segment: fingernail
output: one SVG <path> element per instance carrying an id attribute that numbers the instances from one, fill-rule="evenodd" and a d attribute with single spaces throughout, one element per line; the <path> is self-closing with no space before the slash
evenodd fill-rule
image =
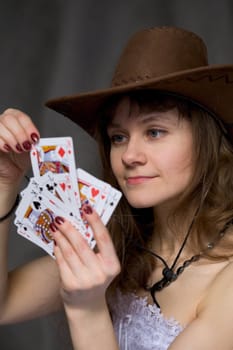
<path id="1" fill-rule="evenodd" d="M 85 205 L 83 208 L 83 212 L 84 210 L 85 214 L 89 215 L 93 213 L 92 207 L 90 205 Z"/>
<path id="2" fill-rule="evenodd" d="M 26 142 L 22 142 L 24 143 L 22 144 L 24 149 L 28 151 L 31 149 L 31 143 L 28 141 L 24 141 Z"/>
<path id="3" fill-rule="evenodd" d="M 4 144 L 3 148 L 7 151 L 11 151 L 11 147 L 7 144 Z"/>
<path id="4" fill-rule="evenodd" d="M 34 143 L 38 142 L 39 138 L 39 137 L 36 133 L 32 133 L 31 136 L 31 138 Z"/>
<path id="5" fill-rule="evenodd" d="M 55 224 L 53 222 L 50 224 L 50 228 L 52 232 L 56 232 L 57 228 Z"/>
<path id="6" fill-rule="evenodd" d="M 64 219 L 62 217 L 58 216 L 55 218 L 55 222 L 60 225 L 60 224 L 64 223 Z"/>
<path id="7" fill-rule="evenodd" d="M 19 143 L 17 144 L 16 144 L 15 148 L 16 146 L 16 148 L 19 152 L 23 152 L 23 150 L 20 145 Z"/>
<path id="8" fill-rule="evenodd" d="M 56 240 L 53 240 L 55 246 L 57 246 Z"/>

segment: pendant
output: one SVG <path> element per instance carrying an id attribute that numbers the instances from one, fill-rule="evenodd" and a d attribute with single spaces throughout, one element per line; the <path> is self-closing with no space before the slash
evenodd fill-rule
<path id="1" fill-rule="evenodd" d="M 165 267 L 162 272 L 165 280 L 168 282 L 172 282 L 176 280 L 177 279 L 177 275 L 171 268 L 167 267 Z"/>

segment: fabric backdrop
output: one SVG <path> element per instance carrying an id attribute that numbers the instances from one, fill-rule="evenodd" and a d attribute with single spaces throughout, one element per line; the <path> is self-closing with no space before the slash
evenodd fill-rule
<path id="1" fill-rule="evenodd" d="M 40 130 L 42 137 L 72 136 L 78 153 L 77 164 L 98 177 L 102 174 L 95 142 L 77 126 L 62 116 L 45 108 L 44 101 L 52 97 L 107 87 L 122 48 L 131 34 L 142 28 L 163 25 L 173 25 L 191 30 L 202 36 L 208 45 L 210 63 L 233 63 L 233 57 L 233 2 L 229 0 L 122 0 L 116 1 L 102 0 L 0 0 L 0 112 L 9 107 L 21 108 L 30 115 Z M 68 349 L 72 348 L 68 341 L 68 334 L 63 312 L 57 314 L 17 325 L 0 326 L 0 350 L 24 350 L 31 349 L 35 350 Z M 13 224 L 10 235 L 9 262 L 9 269 L 44 254 L 40 249 L 16 235 Z"/>

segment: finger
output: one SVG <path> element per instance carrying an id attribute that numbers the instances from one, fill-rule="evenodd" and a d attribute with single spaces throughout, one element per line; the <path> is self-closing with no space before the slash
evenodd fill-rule
<path id="1" fill-rule="evenodd" d="M 75 275 L 64 257 L 60 248 L 57 244 L 54 248 L 54 253 L 60 276 L 61 280 L 61 286 L 63 290 L 64 291 L 69 293 L 74 291 L 78 289 L 80 281 L 79 283 L 79 278 L 77 278 L 77 275 Z M 80 268 L 79 266 L 79 271 L 81 271 Z"/>
<path id="2" fill-rule="evenodd" d="M 70 267 L 74 268 L 73 263 L 73 255 L 77 255 L 79 258 L 81 263 L 87 267 L 95 270 L 97 266 L 97 260 L 95 254 L 91 249 L 88 244 L 86 240 L 79 231 L 75 229 L 71 223 L 63 218 L 57 217 L 55 220 L 57 226 L 58 226 L 59 230 L 62 235 L 62 237 L 59 236 L 59 243 L 56 238 L 56 240 L 59 245 L 61 249 L 63 254 L 69 263 Z"/>
<path id="3" fill-rule="evenodd" d="M 0 123 L 0 136 L 2 140 L 2 144 L 5 144 L 9 146 L 11 150 L 13 150 L 18 153 L 21 153 L 26 150 L 24 150 L 22 144 L 25 141 L 21 142 L 18 140 L 21 138 L 16 136 L 18 135 L 14 135 L 14 134 L 7 126 Z M 26 139 L 24 138 L 23 138 L 24 140 Z M 16 125 L 15 126 L 16 128 Z"/>
<path id="4" fill-rule="evenodd" d="M 11 148 L 17 151 L 29 151 L 31 148 L 31 142 L 27 139 L 27 135 L 24 129 L 20 124 L 15 116 L 14 116 L 10 114 L 5 114 L 1 119 L 1 136 L 7 138 L 8 143 Z"/>
<path id="5" fill-rule="evenodd" d="M 88 223 L 91 227 L 94 233 L 94 235 L 100 254 L 105 261 L 109 261 L 109 263 L 114 263 L 119 260 L 118 259 L 116 255 L 115 249 L 112 241 L 108 231 L 98 214 L 88 205 L 83 208 L 84 216 Z"/>
<path id="6" fill-rule="evenodd" d="M 7 128 L 12 135 L 13 133 L 16 143 L 16 144 L 20 145 L 21 148 L 27 151 L 29 151 L 32 143 L 36 143 L 39 139 L 39 132 L 31 120 L 31 118 L 24 113 L 20 111 L 12 109 L 8 109 L 1 115 L 0 120 L 1 124 L 5 126 L 5 128 Z"/>
<path id="7" fill-rule="evenodd" d="M 66 289 L 71 286 L 72 281 L 79 281 L 83 280 L 83 276 L 87 276 L 87 272 L 85 267 L 80 260 L 76 252 L 72 248 L 61 232 L 58 230 L 56 230 L 56 234 L 52 233 L 56 238 L 56 245 L 54 248 L 54 254 L 56 258 L 59 269 L 63 284 Z M 73 288 L 78 287 L 73 285 Z"/>
<path id="8" fill-rule="evenodd" d="M 92 252 L 90 248 L 83 238 L 85 245 L 80 248 L 79 255 L 77 252 L 63 233 L 58 230 L 52 235 L 54 235 L 56 242 L 55 256 L 59 258 L 58 262 L 62 276 L 66 291 L 79 290 L 89 290 L 96 287 L 106 288 L 106 285 L 109 284 L 109 276 L 112 280 L 112 274 L 110 270 L 110 272 L 100 264 L 99 259 L 96 254 Z M 91 252 L 90 256 L 88 258 L 88 252 Z M 79 232 L 78 235 L 82 235 Z"/>
<path id="9" fill-rule="evenodd" d="M 55 246 L 54 247 L 54 253 L 56 260 L 57 265 L 59 270 L 59 272 L 63 287 L 66 289 L 67 289 L 73 279 L 74 278 L 73 273 L 70 268 L 63 256 L 62 252 L 59 246 L 57 245 Z"/>
<path id="10" fill-rule="evenodd" d="M 15 146 L 17 142 L 15 138 L 14 139 L 14 135 L 10 133 L 8 129 L 3 125 L 2 125 L 0 121 L 0 150 L 4 152 L 8 152 L 14 150 Z M 16 152 L 19 152 L 17 149 Z"/>
<path id="11" fill-rule="evenodd" d="M 29 116 L 21 111 L 17 110 L 17 112 L 15 112 L 15 115 L 19 123 L 23 128 L 24 129 L 27 136 L 27 139 L 33 143 L 35 143 L 39 141 L 40 135 L 39 131 L 34 124 Z"/>

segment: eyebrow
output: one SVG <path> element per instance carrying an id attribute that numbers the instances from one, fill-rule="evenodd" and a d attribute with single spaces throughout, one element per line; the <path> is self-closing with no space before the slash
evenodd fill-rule
<path id="1" fill-rule="evenodd" d="M 151 122 L 155 122 L 153 121 L 159 122 L 163 122 L 171 121 L 171 119 L 170 117 L 163 114 L 162 116 L 160 112 L 154 112 L 143 116 L 139 115 L 138 118 L 139 118 L 141 123 L 144 124 Z M 111 121 L 108 126 L 108 128 L 115 127 L 121 127 L 121 125 L 122 124 Z"/>
<path id="2" fill-rule="evenodd" d="M 150 122 L 153 121 L 165 121 L 170 120 L 172 119 L 167 116 L 164 116 L 164 113 L 162 117 L 160 113 L 156 114 L 155 113 L 151 114 L 145 115 L 141 117 L 141 122 L 144 123 Z"/>

